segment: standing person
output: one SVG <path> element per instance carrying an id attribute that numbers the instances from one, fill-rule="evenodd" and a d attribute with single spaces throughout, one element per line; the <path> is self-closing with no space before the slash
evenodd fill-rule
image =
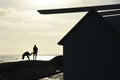
<path id="1" fill-rule="evenodd" d="M 33 50 L 33 60 L 36 60 L 37 56 L 38 48 L 37 49 L 36 45 L 34 45 Z"/>

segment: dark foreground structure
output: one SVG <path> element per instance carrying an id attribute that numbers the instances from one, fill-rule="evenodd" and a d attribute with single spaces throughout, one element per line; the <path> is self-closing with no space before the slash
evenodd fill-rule
<path id="1" fill-rule="evenodd" d="M 114 19 L 109 18 L 104 18 L 95 11 L 89 11 L 80 22 L 78 22 L 72 30 L 57 44 L 63 45 L 64 54 L 65 60 L 64 64 L 65 72 L 65 76 L 67 76 L 65 80 L 77 80 L 79 77 L 79 80 L 119 80 L 120 78 L 119 73 L 120 75 L 120 35 L 117 28 L 116 30 L 115 27 L 109 23 L 109 21 L 113 21 Z M 76 75 L 72 75 L 75 73 L 77 73 Z"/>
<path id="2" fill-rule="evenodd" d="M 111 11 L 101 12 L 97 12 L 97 8 L 99 10 L 104 10 L 114 9 L 120 9 L 120 4 L 116 4 L 118 5 L 102 6 L 100 6 L 101 8 L 94 6 L 96 7 L 89 7 L 89 9 L 85 7 L 86 8 L 80 8 L 80 10 L 84 9 L 88 10 L 88 13 L 72 28 L 62 40 L 57 44 L 62 45 L 63 45 L 64 61 L 64 80 L 120 80 L 120 16 L 117 14 L 120 14 L 120 12 L 115 10 Z M 71 8 L 73 9 L 69 9 L 48 10 L 48 13 L 47 12 L 47 10 L 38 10 L 39 12 L 44 14 L 60 13 L 64 13 L 64 11 L 64 10 L 68 10 L 69 13 L 70 12 L 76 12 L 78 8 L 74 11 L 75 8 Z M 67 13 L 68 12 L 66 11 L 65 13 Z"/>

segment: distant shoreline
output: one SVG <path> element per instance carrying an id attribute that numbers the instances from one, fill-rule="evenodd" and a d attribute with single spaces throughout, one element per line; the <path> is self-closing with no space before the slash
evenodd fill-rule
<path id="1" fill-rule="evenodd" d="M 9 62 L 22 61 L 23 61 L 21 57 L 22 56 L 16 55 L 18 56 L 14 55 L 15 56 L 11 55 L 7 55 L 9 56 L 0 56 L 0 63 Z M 45 56 L 41 55 L 43 56 L 39 56 L 38 55 L 37 60 L 41 60 L 46 61 L 50 60 L 56 56 L 50 56 L 52 55 L 48 56 Z M 30 57 L 31 59 L 32 61 L 32 56 Z M 26 57 L 25 60 L 27 60 Z"/>

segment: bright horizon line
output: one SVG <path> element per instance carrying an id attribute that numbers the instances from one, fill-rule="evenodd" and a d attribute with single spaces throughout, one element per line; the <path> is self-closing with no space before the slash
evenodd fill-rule
<path id="1" fill-rule="evenodd" d="M 64 54 L 38 54 L 38 56 L 57 56 L 62 55 Z M 23 54 L 8 54 L 10 55 L 6 54 L 1 54 L 0 57 L 3 56 L 19 56 Z"/>

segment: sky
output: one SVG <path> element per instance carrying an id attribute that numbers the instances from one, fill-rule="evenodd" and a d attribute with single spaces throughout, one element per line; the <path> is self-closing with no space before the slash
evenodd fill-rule
<path id="1" fill-rule="evenodd" d="M 62 14 L 42 15 L 37 12 L 37 10 L 46 9 L 66 8 L 74 7 L 91 6 L 96 5 L 115 4 L 119 4 L 120 2 L 120 0 L 0 0 L 0 55 L 20 55 L 26 51 L 32 52 L 32 49 L 34 45 L 37 45 L 38 49 L 39 49 L 38 54 L 41 55 L 62 55 L 63 53 L 63 47 L 57 44 L 64 36 L 86 13 L 82 13 L 80 12 L 76 13 Z"/>

